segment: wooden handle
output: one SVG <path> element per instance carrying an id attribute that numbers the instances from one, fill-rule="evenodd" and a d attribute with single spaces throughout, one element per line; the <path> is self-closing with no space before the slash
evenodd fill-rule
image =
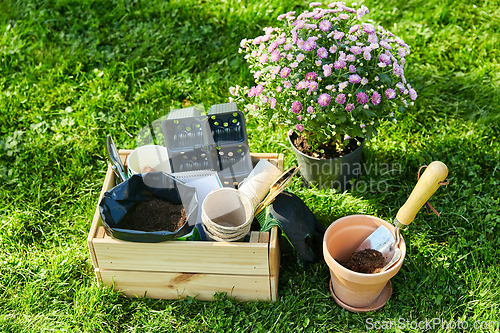
<path id="1" fill-rule="evenodd" d="M 426 169 L 420 178 L 408 199 L 405 203 L 399 210 L 396 216 L 397 220 L 402 224 L 407 225 L 411 223 L 420 209 L 436 191 L 440 185 L 439 183 L 445 180 L 448 174 L 448 169 L 446 165 L 439 161 L 433 161 Z"/>

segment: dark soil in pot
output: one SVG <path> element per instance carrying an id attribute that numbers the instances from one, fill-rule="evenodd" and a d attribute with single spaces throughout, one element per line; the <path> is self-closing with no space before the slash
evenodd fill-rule
<path id="1" fill-rule="evenodd" d="M 185 211 L 182 205 L 175 205 L 169 202 L 156 198 L 150 199 L 152 200 L 137 202 L 127 214 L 121 223 L 119 224 L 119 228 L 133 230 L 146 231 L 144 232 L 165 231 L 174 232 L 183 226 L 187 218 Z"/>
<path id="2" fill-rule="evenodd" d="M 292 142 L 299 151 L 309 156 L 324 159 L 331 159 L 341 157 L 348 154 L 352 152 L 358 148 L 358 141 L 354 139 L 350 139 L 344 150 L 338 152 L 336 145 L 333 143 L 323 143 L 319 146 L 317 150 L 311 150 L 311 145 L 307 141 L 307 139 L 294 133 L 291 138 Z M 323 151 L 321 154 L 321 149 Z"/>
<path id="3" fill-rule="evenodd" d="M 361 273 L 366 273 L 371 274 L 380 272 L 384 265 L 385 260 L 381 252 L 371 249 L 366 249 L 362 251 L 355 252 L 347 262 L 337 260 L 342 266 L 353 271 Z"/>

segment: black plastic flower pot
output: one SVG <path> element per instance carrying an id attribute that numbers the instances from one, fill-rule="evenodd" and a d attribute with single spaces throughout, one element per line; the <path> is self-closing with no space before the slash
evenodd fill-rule
<path id="1" fill-rule="evenodd" d="M 352 152 L 341 157 L 329 159 L 322 159 L 306 155 L 297 149 L 293 143 L 291 135 L 287 137 L 298 162 L 301 166 L 299 172 L 308 185 L 317 185 L 319 189 L 338 189 L 345 190 L 351 187 L 351 180 L 359 176 L 362 169 L 362 152 L 365 140 L 361 138 L 361 144 Z"/>

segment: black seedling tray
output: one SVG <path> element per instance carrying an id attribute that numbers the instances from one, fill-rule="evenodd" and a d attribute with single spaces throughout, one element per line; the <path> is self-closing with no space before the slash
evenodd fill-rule
<path id="1" fill-rule="evenodd" d="M 206 146 L 207 147 L 192 150 L 188 150 L 181 152 L 169 152 L 169 156 L 171 167 L 172 172 L 182 172 L 200 170 L 211 170 L 220 171 L 216 147 Z"/>
<path id="2" fill-rule="evenodd" d="M 252 166 L 246 132 L 245 118 L 243 113 L 237 110 L 236 102 L 211 106 L 208 116 L 199 116 L 193 112 L 182 112 L 182 110 L 173 110 L 174 114 L 169 116 L 162 124 L 163 131 L 173 173 L 174 172 L 193 171 L 197 170 L 210 169 L 217 171 L 224 186 L 233 187 L 234 183 L 242 181 L 252 171 Z"/>

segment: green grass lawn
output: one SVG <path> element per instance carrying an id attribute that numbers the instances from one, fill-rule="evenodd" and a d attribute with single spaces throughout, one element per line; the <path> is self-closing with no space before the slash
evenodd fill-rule
<path id="1" fill-rule="evenodd" d="M 278 15 L 290 10 L 306 8 L 308 2 L 243 0 L 239 1 L 43 0 L 0 0 L 0 332 L 80 331 L 84 332 L 237 331 L 322 331 L 364 332 L 369 321 L 423 321 L 437 318 L 448 321 L 468 321 L 470 331 L 474 322 L 500 322 L 500 198 L 500 39 L 500 1 L 428 0 L 364 1 L 371 11 L 369 17 L 399 35 L 413 48 L 407 60 L 407 76 L 420 93 L 415 108 L 405 113 L 398 123 L 385 123 L 378 136 L 364 147 L 367 166 L 384 163 L 400 165 L 396 172 L 372 172 L 360 178 L 387 185 L 387 191 L 320 191 L 303 187 L 297 178 L 290 189 L 301 197 L 326 226 L 346 214 L 371 214 L 390 221 L 412 191 L 419 166 L 439 159 L 448 165 L 450 185 L 440 188 L 431 200 L 442 217 L 420 213 L 404 235 L 409 250 L 401 270 L 393 279 L 394 294 L 384 309 L 374 314 L 352 314 L 337 306 L 328 292 L 329 272 L 324 261 L 303 272 L 290 257 L 282 257 L 278 302 L 239 303 L 219 294 L 214 301 L 129 299 L 97 284 L 85 240 L 106 171 L 105 135 L 110 132 L 119 148 L 135 148 L 135 136 L 140 129 L 187 100 L 209 106 L 227 101 L 230 85 L 250 85 L 253 79 L 238 49 L 240 39 L 257 37 L 264 27 L 273 25 Z M 284 134 L 248 119 L 248 134 L 252 152 L 284 152 L 287 167 L 296 162 Z M 439 326 L 435 331 L 453 331 Z"/>

